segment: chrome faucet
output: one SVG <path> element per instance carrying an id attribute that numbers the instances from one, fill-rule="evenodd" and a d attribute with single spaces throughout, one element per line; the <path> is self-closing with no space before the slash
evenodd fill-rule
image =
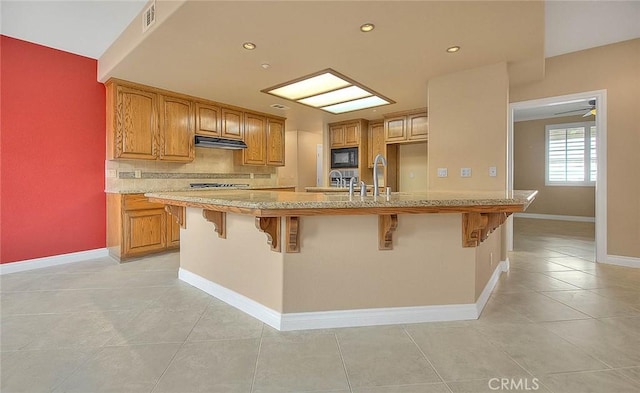
<path id="1" fill-rule="evenodd" d="M 334 172 L 338 174 L 339 175 L 339 179 L 337 181 L 337 187 L 342 187 L 344 181 L 343 174 L 339 171 L 334 169 L 329 172 L 329 178 L 331 182 L 331 176 Z"/>
<path id="2" fill-rule="evenodd" d="M 381 161 L 382 165 L 387 168 L 387 161 L 385 157 L 381 154 L 377 154 L 374 160 L 373 165 L 373 195 L 375 196 L 379 196 L 378 179 L 378 162 Z"/>
<path id="3" fill-rule="evenodd" d="M 361 189 L 360 191 L 360 195 L 361 197 L 365 197 L 367 195 L 366 184 L 364 181 L 361 181 L 360 184 Z"/>
<path id="4" fill-rule="evenodd" d="M 349 181 L 349 195 L 351 198 L 354 194 L 354 187 L 357 182 L 357 178 L 355 177 L 351 177 Z"/>

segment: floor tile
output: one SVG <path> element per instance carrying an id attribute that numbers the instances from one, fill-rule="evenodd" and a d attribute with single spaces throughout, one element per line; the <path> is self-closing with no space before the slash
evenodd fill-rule
<path id="1" fill-rule="evenodd" d="M 382 326 L 380 327 L 368 327 L 337 330 L 337 335 L 350 383 L 353 388 L 373 386 L 400 385 L 433 382 L 442 382 L 416 345 L 401 326 Z"/>
<path id="2" fill-rule="evenodd" d="M 18 349 L 22 350 L 45 349 L 80 348 L 96 348 L 102 346 L 108 341 L 119 331 L 136 315 L 139 311 L 109 311 L 107 312 L 96 312 L 61 314 L 16 315 L 3 318 L 1 324 L 1 338 L 0 343 L 2 350 Z"/>
<path id="3" fill-rule="evenodd" d="M 616 287 L 617 285 L 601 278 L 581 271 L 565 271 L 563 272 L 546 272 L 545 274 L 556 279 L 560 280 L 580 288 L 581 289 L 591 289 L 611 287 Z"/>
<path id="4" fill-rule="evenodd" d="M 184 342 L 199 319 L 201 315 L 201 311 L 182 310 L 178 311 L 159 309 L 148 309 L 141 312 L 121 329 L 106 345 L 122 345 L 127 344 Z"/>
<path id="5" fill-rule="evenodd" d="M 617 371 L 628 378 L 637 383 L 640 384 L 640 367 L 634 367 L 636 368 L 632 368 L 618 369 Z"/>
<path id="6" fill-rule="evenodd" d="M 634 308 L 630 306 L 615 301 L 586 290 L 568 291 L 544 292 L 543 294 L 570 307 L 595 318 L 623 316 L 640 316 L 640 310 Z"/>
<path id="7" fill-rule="evenodd" d="M 208 307 L 189 335 L 188 341 L 219 340 L 231 339 L 254 338 L 260 338 L 262 331 L 263 323 L 259 320 L 231 306 L 224 304 L 216 304 Z"/>
<path id="8" fill-rule="evenodd" d="M 409 385 L 397 386 L 377 387 L 357 388 L 353 389 L 353 393 L 450 393 L 450 391 L 444 383 L 433 383 L 431 384 L 423 384 Z"/>
<path id="9" fill-rule="evenodd" d="M 618 371 L 613 370 L 607 371 L 550 375 L 541 378 L 542 382 L 554 392 L 567 393 L 602 393 L 606 392 L 625 393 L 636 393 L 640 391 L 640 384 L 626 378 Z"/>
<path id="10" fill-rule="evenodd" d="M 601 296 L 611 299 L 617 302 L 626 304 L 635 308 L 640 308 L 640 285 L 638 289 L 622 288 L 608 288 L 594 289 L 590 291 Z"/>
<path id="11" fill-rule="evenodd" d="M 497 293 L 492 296 L 492 301 L 507 307 L 518 310 L 524 316 L 531 321 L 536 322 L 564 320 L 581 319 L 589 318 L 591 317 L 572 308 L 541 294 L 533 292 L 527 293 L 517 293 L 501 294 Z"/>
<path id="12" fill-rule="evenodd" d="M 501 350 L 489 342 L 486 338 L 473 328 L 433 328 L 425 324 L 409 326 L 405 328 L 426 355 L 445 382 L 452 381 L 499 377 L 512 377 L 529 375 Z"/>
<path id="13" fill-rule="evenodd" d="M 534 375 L 541 375 L 554 372 L 563 372 L 593 370 L 600 370 L 608 368 L 605 364 L 597 360 L 578 347 L 550 332 L 546 329 L 535 324 L 495 324 L 488 326 L 478 326 L 479 331 L 491 342 L 506 353 L 522 367 Z"/>
<path id="14" fill-rule="evenodd" d="M 233 340 L 190 343 L 184 344 L 158 383 L 152 393 L 176 393 L 180 392 L 199 393 L 245 393 L 250 392 L 259 348 L 259 339 L 249 339 L 247 340 Z"/>
<path id="15" fill-rule="evenodd" d="M 104 392 L 121 393 L 133 393 L 150 392 L 153 388 L 179 348 L 181 344 L 152 344 L 103 348 L 77 370 L 53 392 L 58 393 L 100 393 Z"/>
<path id="16" fill-rule="evenodd" d="M 304 336 L 292 336 L 273 338 L 263 337 L 257 364 L 253 392 L 260 393 L 321 391 L 328 390 L 348 390 L 349 386 L 335 335 L 317 334 Z"/>
<path id="17" fill-rule="evenodd" d="M 597 319 L 590 319 L 586 320 L 552 322 L 544 324 L 544 327 L 582 349 L 597 359 L 612 367 L 625 367 L 640 366 L 640 335 L 633 335 L 626 333 L 624 328 L 616 328 L 614 325 L 605 323 Z"/>
<path id="18" fill-rule="evenodd" d="M 206 307 L 212 302 L 223 303 L 214 298 L 210 295 L 202 291 L 187 284 L 179 283 L 180 284 L 168 288 L 157 298 L 155 300 L 151 301 L 147 308 L 155 308 L 175 311 L 184 310 L 198 311 L 203 312 Z"/>
<path id="19" fill-rule="evenodd" d="M 0 391 L 4 393 L 30 393 L 49 392 L 61 383 L 89 358 L 93 354 L 92 350 L 68 349 L 61 349 L 57 350 L 16 351 L 4 352 L 0 354 L 2 369 L 0 383 Z"/>
<path id="20" fill-rule="evenodd" d="M 555 265 L 565 266 L 566 268 L 563 270 L 568 270 L 568 268 L 579 270 L 583 270 L 585 269 L 589 270 L 594 269 L 596 265 L 594 262 L 583 259 L 576 257 L 566 256 L 564 257 L 546 258 L 546 261 Z"/>

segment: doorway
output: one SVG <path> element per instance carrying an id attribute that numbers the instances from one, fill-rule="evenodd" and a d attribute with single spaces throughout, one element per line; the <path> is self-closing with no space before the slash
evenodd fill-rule
<path id="1" fill-rule="evenodd" d="M 517 112 L 541 108 L 557 106 L 573 102 L 587 102 L 595 98 L 595 108 L 596 114 L 595 118 L 596 134 L 597 166 L 597 180 L 595 188 L 595 258 L 597 262 L 607 262 L 607 247 L 606 184 L 606 164 L 607 160 L 606 153 L 606 90 L 593 91 L 512 103 L 509 107 L 509 121 L 507 163 L 509 173 L 507 181 L 509 190 L 513 190 L 514 186 L 514 122 Z M 512 251 L 514 247 L 513 218 L 509 218 L 506 228 L 506 242 L 508 251 Z"/>

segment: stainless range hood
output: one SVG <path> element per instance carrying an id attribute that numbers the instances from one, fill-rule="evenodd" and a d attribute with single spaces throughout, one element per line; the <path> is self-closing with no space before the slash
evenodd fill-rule
<path id="1" fill-rule="evenodd" d="M 228 149 L 238 150 L 248 148 L 244 141 L 214 137 L 203 136 L 199 135 L 195 135 L 195 147 L 219 148 Z"/>

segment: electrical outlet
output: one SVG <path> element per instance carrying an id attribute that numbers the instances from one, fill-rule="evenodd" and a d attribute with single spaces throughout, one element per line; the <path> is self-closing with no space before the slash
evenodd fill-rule
<path id="1" fill-rule="evenodd" d="M 441 178 L 444 178 L 448 177 L 448 169 L 446 168 L 438 168 L 437 171 L 437 176 Z"/>
<path id="2" fill-rule="evenodd" d="M 134 173 L 134 178 L 138 178 L 137 179 L 141 178 L 141 170 L 135 170 Z"/>
<path id="3" fill-rule="evenodd" d="M 462 177 L 471 177 L 472 172 L 471 168 L 461 168 L 460 175 Z"/>
<path id="4" fill-rule="evenodd" d="M 106 178 L 116 178 L 117 176 L 117 170 L 115 169 L 107 169 L 106 172 Z"/>
<path id="5" fill-rule="evenodd" d="M 493 166 L 491 167 L 489 167 L 489 176 L 492 177 L 496 177 L 497 175 L 497 167 Z"/>

